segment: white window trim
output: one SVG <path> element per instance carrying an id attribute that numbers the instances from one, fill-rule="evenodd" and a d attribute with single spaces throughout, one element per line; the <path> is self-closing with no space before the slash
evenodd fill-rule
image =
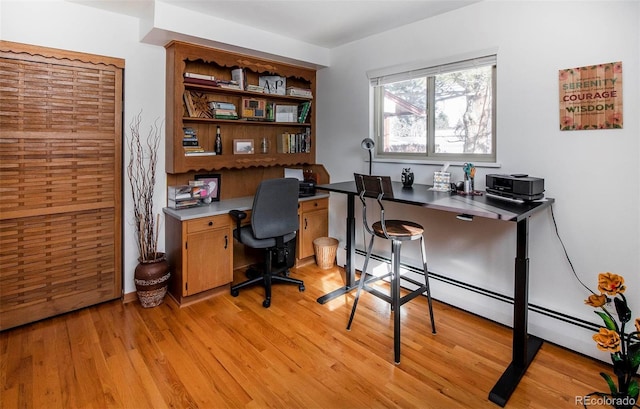
<path id="1" fill-rule="evenodd" d="M 375 122 L 376 115 L 374 107 L 375 87 L 386 84 L 420 77 L 466 69 L 476 64 L 484 66 L 492 64 L 498 66 L 498 47 L 455 55 L 440 59 L 425 61 L 416 61 L 370 70 L 366 72 L 371 87 L 370 91 L 370 137 L 378 143 L 376 132 L 378 126 Z M 456 158 L 421 155 L 385 154 L 381 157 L 377 148 L 373 152 L 374 162 L 428 164 L 457 163 Z M 495 156 L 493 161 L 484 161 L 477 158 L 476 161 L 488 167 L 500 167 L 498 159 L 496 131 L 497 125 L 494 120 L 493 131 Z M 493 89 L 493 96 L 495 99 L 497 85 L 494 76 Z"/>

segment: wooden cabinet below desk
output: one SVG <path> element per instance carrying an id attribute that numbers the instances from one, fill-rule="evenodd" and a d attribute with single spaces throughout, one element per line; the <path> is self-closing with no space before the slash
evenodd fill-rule
<path id="1" fill-rule="evenodd" d="M 181 305 L 191 300 L 198 300 L 215 293 L 216 289 L 225 288 L 233 279 L 233 248 L 232 219 L 226 214 L 181 221 L 171 217 L 166 217 L 166 247 L 173 274 L 170 286 L 170 293 L 177 302 Z"/>
<path id="2" fill-rule="evenodd" d="M 328 198 L 322 198 L 320 199 L 309 200 L 300 202 L 300 221 L 298 243 L 298 254 L 297 258 L 301 260 L 309 257 L 314 256 L 313 240 L 319 237 L 324 237 L 328 235 Z"/>

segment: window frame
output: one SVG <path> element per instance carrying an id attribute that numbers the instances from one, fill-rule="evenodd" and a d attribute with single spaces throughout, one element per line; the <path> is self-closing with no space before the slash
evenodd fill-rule
<path id="1" fill-rule="evenodd" d="M 471 57 L 468 56 L 453 58 L 446 62 L 432 63 L 417 63 L 396 67 L 387 68 L 367 73 L 370 81 L 372 104 L 372 137 L 376 143 L 375 154 L 376 159 L 387 160 L 404 160 L 422 163 L 437 162 L 470 162 L 497 163 L 497 52 L 493 51 Z M 491 134 L 492 152 L 487 154 L 469 153 L 435 153 L 435 117 L 434 113 L 435 95 L 435 75 L 487 66 L 491 66 L 491 109 L 492 113 L 491 124 Z M 425 139 L 427 146 L 427 153 L 384 152 L 384 85 L 413 79 L 421 77 L 426 78 L 427 98 L 426 104 L 427 128 Z"/>

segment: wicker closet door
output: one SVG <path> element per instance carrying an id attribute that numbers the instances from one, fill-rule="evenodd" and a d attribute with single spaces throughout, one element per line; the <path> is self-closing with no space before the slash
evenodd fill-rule
<path id="1" fill-rule="evenodd" d="M 122 115 L 122 88 L 124 60 L 0 41 L 0 330 L 9 328 L 119 297 L 122 291 L 121 257 Z"/>

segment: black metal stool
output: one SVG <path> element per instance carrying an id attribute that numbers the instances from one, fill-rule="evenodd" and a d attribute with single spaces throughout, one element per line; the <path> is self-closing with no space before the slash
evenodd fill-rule
<path id="1" fill-rule="evenodd" d="M 395 363 L 400 363 L 400 307 L 407 302 L 426 292 L 432 329 L 432 333 L 436 334 L 429 283 L 426 257 L 423 233 L 424 229 L 420 224 L 402 220 L 385 220 L 382 201 L 383 197 L 392 197 L 393 193 L 389 177 L 354 174 L 357 190 L 363 206 L 363 224 L 366 230 L 371 236 L 366 255 L 358 288 L 347 327 L 350 330 L 362 289 L 390 303 L 394 316 L 394 357 Z M 400 275 L 400 261 L 401 245 L 403 241 L 413 241 L 420 240 L 421 250 L 425 280 L 424 284 Z M 391 263 L 392 271 L 385 275 L 368 277 L 367 269 L 371 254 L 375 237 L 391 240 Z M 365 197 L 376 198 L 380 208 L 380 220 L 369 226 L 367 219 L 367 209 Z M 368 285 L 368 284 L 385 278 L 391 276 L 391 294 L 388 295 Z M 400 295 L 400 285 L 402 279 L 419 287 L 402 297 Z"/>

